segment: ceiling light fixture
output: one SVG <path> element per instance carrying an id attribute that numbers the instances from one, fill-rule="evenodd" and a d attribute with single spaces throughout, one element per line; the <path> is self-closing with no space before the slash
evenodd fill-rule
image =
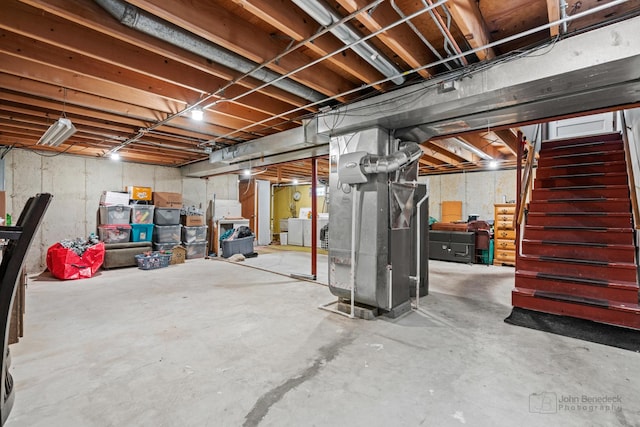
<path id="1" fill-rule="evenodd" d="M 56 122 L 51 125 L 48 129 L 41 137 L 36 144 L 39 145 L 53 147 L 57 147 L 60 145 L 70 137 L 77 131 L 75 127 L 69 119 L 65 118 L 59 118 Z"/>
<path id="2" fill-rule="evenodd" d="M 489 162 L 489 168 L 494 169 L 496 169 L 498 166 L 498 162 L 494 160 L 493 160 Z"/>
<path id="3" fill-rule="evenodd" d="M 202 121 L 204 117 L 204 111 L 200 108 L 193 108 L 191 111 L 191 115 L 192 119 L 198 121 Z"/>
<path id="4" fill-rule="evenodd" d="M 243 175 L 246 177 L 247 177 L 251 175 L 251 171 L 250 169 L 246 169 L 243 171 Z"/>
<path id="5" fill-rule="evenodd" d="M 297 185 L 298 184 L 298 180 L 297 179 L 293 179 L 292 183 L 293 185 Z"/>
<path id="6" fill-rule="evenodd" d="M 476 147 L 465 141 L 461 139 L 456 137 L 452 137 L 452 138 L 447 139 L 455 142 L 461 146 L 465 150 L 469 151 L 484 160 L 493 160 L 493 157 Z"/>
<path id="7" fill-rule="evenodd" d="M 382 74 L 398 85 L 402 84 L 405 80 L 400 70 L 386 58 L 380 54 L 375 47 L 365 41 L 356 44 L 362 37 L 355 32 L 349 25 L 343 23 L 332 28 L 330 32 L 353 50 L 356 54 L 360 56 L 368 62 Z M 318 1 L 316 0 L 293 0 L 294 3 L 303 10 L 321 25 L 327 27 L 342 19 Z"/>
<path id="8" fill-rule="evenodd" d="M 117 161 L 121 158 L 120 157 L 119 153 L 115 152 L 112 152 L 110 156 L 111 160 Z"/>

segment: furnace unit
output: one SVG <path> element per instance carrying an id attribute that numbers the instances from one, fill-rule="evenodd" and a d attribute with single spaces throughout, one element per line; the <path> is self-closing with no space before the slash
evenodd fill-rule
<path id="1" fill-rule="evenodd" d="M 410 296 L 426 295 L 428 290 L 428 190 L 426 185 L 417 182 L 418 160 L 423 153 L 417 143 L 394 140 L 386 129 L 377 128 L 332 138 L 330 145 L 330 189 L 331 193 L 329 239 L 329 289 L 338 298 L 337 311 L 367 317 L 378 314 L 385 314 L 394 317 L 410 309 Z"/>

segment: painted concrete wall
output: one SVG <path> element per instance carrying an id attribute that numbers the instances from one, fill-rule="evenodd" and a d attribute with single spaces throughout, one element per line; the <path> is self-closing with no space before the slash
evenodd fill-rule
<path id="1" fill-rule="evenodd" d="M 5 157 L 5 186 L 7 194 L 7 211 L 16 219 L 28 198 L 40 192 L 51 192 L 54 198 L 28 255 L 26 265 L 28 273 L 37 273 L 46 269 L 45 258 L 48 247 L 65 238 L 86 237 L 96 230 L 98 205 L 103 190 L 122 191 L 127 185 L 150 186 L 155 191 L 182 192 L 185 205 L 198 207 L 208 212 L 211 198 L 239 200 L 237 175 L 228 175 L 203 179 L 182 177 L 180 169 L 109 161 L 105 159 L 95 159 L 62 155 L 54 157 L 47 157 L 21 150 L 13 150 Z M 503 195 L 508 200 L 514 200 L 516 191 L 516 170 L 450 174 L 427 177 L 430 187 L 429 214 L 437 219 L 441 218 L 440 206 L 443 200 L 463 200 L 463 219 L 470 214 L 479 214 L 482 219 L 493 219 L 493 204 L 503 202 Z M 274 204 L 274 233 L 279 231 L 278 217 L 289 217 L 288 203 L 291 199 L 288 186 L 276 190 L 277 196 L 281 196 L 283 203 Z M 299 188 L 303 197 L 296 207 L 310 205 L 308 188 Z M 322 210 L 322 197 L 317 207 Z"/>
<path id="2" fill-rule="evenodd" d="M 290 186 L 274 187 L 273 192 L 273 211 L 272 215 L 274 222 L 274 233 L 280 233 L 280 219 L 285 219 L 298 216 L 301 208 L 311 208 L 311 185 L 298 185 L 296 186 Z M 318 196 L 316 201 L 317 205 L 317 209 L 319 213 L 324 213 L 328 212 L 328 206 L 325 202 L 325 196 Z M 297 201 L 293 200 L 293 193 L 298 190 L 301 195 L 300 200 Z"/>
<path id="3" fill-rule="evenodd" d="M 28 198 L 40 192 L 50 192 L 54 197 L 29 252 L 25 267 L 29 273 L 42 272 L 46 267 L 45 260 L 47 248 L 63 239 L 81 237 L 86 237 L 92 232 L 96 231 L 98 206 L 102 190 L 123 191 L 126 185 L 149 186 L 155 191 L 168 191 L 182 193 L 185 205 L 194 205 L 206 211 L 209 201 L 215 193 L 219 198 L 238 199 L 237 177 L 233 175 L 203 179 L 182 177 L 180 169 L 110 161 L 106 159 L 96 159 L 61 155 L 53 157 L 47 157 L 21 150 L 13 150 L 5 158 L 5 185 L 7 196 L 7 212 L 12 214 L 16 220 Z"/>
<path id="4" fill-rule="evenodd" d="M 470 214 L 479 214 L 481 219 L 493 219 L 494 211 L 493 204 L 502 203 L 505 198 L 509 201 L 515 200 L 516 196 L 517 175 L 516 170 L 497 170 L 491 171 L 468 172 L 455 174 L 449 174 L 421 177 L 420 181 L 429 183 L 430 196 L 429 201 L 429 215 L 441 221 L 441 201 L 462 201 L 462 218 L 466 219 Z"/>

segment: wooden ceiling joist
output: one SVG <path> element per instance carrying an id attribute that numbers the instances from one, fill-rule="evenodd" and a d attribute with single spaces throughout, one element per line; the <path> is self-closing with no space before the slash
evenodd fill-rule
<path id="1" fill-rule="evenodd" d="M 413 31 L 409 28 L 405 26 L 397 26 L 379 34 L 380 42 L 383 43 L 410 67 L 414 69 L 420 68 L 421 66 L 432 62 L 436 59 L 434 55 L 426 49 L 424 45 Z M 393 24 L 399 16 L 389 2 L 383 2 L 368 13 L 360 13 L 356 18 L 368 31 L 372 33 L 380 30 Z M 338 4 L 344 8 L 347 13 L 352 13 L 367 6 L 369 0 L 338 0 Z M 429 78 L 431 75 L 428 69 L 423 69 L 418 72 L 424 78 Z"/>
<path id="2" fill-rule="evenodd" d="M 255 27 L 246 22 L 239 19 L 227 11 L 206 0 L 191 0 L 187 3 L 183 0 L 168 2 L 161 0 L 129 0 L 130 3 L 167 21 L 186 29 L 190 32 L 249 59 L 258 64 L 265 62 L 279 54 L 286 47 L 286 43 L 272 37 L 267 33 L 262 33 Z M 312 67 L 304 69 L 294 74 L 291 78 L 329 97 L 348 91 L 351 86 L 344 78 L 319 64 Z M 280 74 L 286 74 L 292 71 L 303 67 L 309 62 L 309 58 L 298 52 L 292 52 L 267 67 Z"/>
<path id="3" fill-rule="evenodd" d="M 93 0 L 4 0 L 0 17 L 0 143 L 55 155 L 61 152 L 102 157 L 116 148 L 124 160 L 173 167 L 208 160 L 206 145 L 213 150 L 294 129 L 318 111 L 395 89 L 393 82 L 379 83 L 383 75 L 329 32 L 315 37 L 322 26 L 289 0 L 115 0 L 161 18 L 187 33 L 195 34 L 255 64 L 262 64 L 275 73 L 288 76 L 308 95 L 295 95 L 246 74 L 247 68 L 217 63 L 211 54 L 200 55 L 127 26 Z M 449 71 L 466 77 L 465 65 L 458 61 L 432 66 L 436 60 L 470 48 L 483 50 L 466 56 L 471 68 L 496 56 L 518 54 L 531 46 L 553 42 L 548 31 L 537 31 L 486 50 L 482 46 L 557 20 L 562 14 L 556 0 L 450 0 L 429 13 L 424 8 L 436 4 L 435 0 L 413 1 L 406 0 L 384 1 L 372 7 L 371 0 L 327 0 L 322 3 L 340 17 L 359 11 L 348 23 L 355 31 L 369 38 L 366 42 L 393 64 L 405 78 L 405 85 L 426 82 Z M 489 157 L 505 167 L 514 164 L 518 143 L 514 130 L 487 125 L 485 131 L 470 133 L 456 124 L 446 131 L 454 134 L 421 144 L 425 153 L 418 168 L 422 174 L 486 169 Z M 631 0 L 570 22 L 566 35 L 640 14 L 640 0 Z M 65 114 L 79 129 L 62 147 L 42 149 L 34 144 L 51 123 Z M 266 167 L 259 176 L 278 182 L 310 179 L 310 161 Z M 569 5 L 568 16 L 610 3 L 585 0 Z M 204 122 L 193 121 L 184 111 L 200 101 L 205 110 Z M 331 101 L 309 106 L 308 94 L 332 97 Z M 323 158 L 318 168 L 321 175 L 329 174 L 327 159 Z"/>
<path id="4" fill-rule="evenodd" d="M 491 39 L 486 27 L 486 24 L 475 0 L 451 0 L 445 4 L 450 12 L 455 22 L 462 32 L 468 44 L 475 49 L 486 45 L 490 43 Z M 481 60 L 490 60 L 495 57 L 495 53 L 491 47 L 477 51 L 476 56 Z"/>
<path id="5" fill-rule="evenodd" d="M 112 19 L 101 7 L 94 3 L 81 0 L 21 0 L 22 3 L 26 3 L 39 10 L 44 10 L 52 14 L 78 24 L 91 31 L 98 31 L 114 39 L 127 42 L 143 50 L 155 53 L 166 59 L 182 63 L 194 69 L 203 71 L 218 77 L 226 82 L 239 80 L 237 84 L 253 89 L 260 86 L 264 83 L 249 77 L 239 78 L 243 75 L 236 70 L 230 69 L 198 55 L 181 49 L 129 28 Z M 260 90 L 260 92 L 297 107 L 305 105 L 308 101 L 270 85 Z M 307 111 L 315 111 L 315 107 L 309 107 Z M 218 87 L 212 81 L 211 85 L 214 89 Z M 208 85 L 205 91 L 208 92 L 212 91 Z M 18 0 L 6 0 L 12 2 Z"/>

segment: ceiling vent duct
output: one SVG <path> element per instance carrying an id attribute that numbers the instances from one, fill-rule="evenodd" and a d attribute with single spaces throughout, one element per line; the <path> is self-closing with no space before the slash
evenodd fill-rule
<path id="1" fill-rule="evenodd" d="M 265 68 L 253 71 L 258 65 L 220 46 L 214 44 L 181 28 L 129 4 L 120 0 L 95 0 L 95 2 L 107 11 L 122 24 L 157 38 L 234 70 L 238 71 L 263 82 L 268 83 L 281 77 L 280 75 Z M 273 86 L 304 99 L 314 102 L 318 102 L 326 99 L 324 95 L 290 79 L 286 78 L 272 83 Z"/>
<path id="2" fill-rule="evenodd" d="M 48 128 L 48 129 L 41 137 L 36 144 L 37 145 L 53 147 L 57 147 L 74 134 L 76 133 L 76 128 L 68 118 L 60 118 Z"/>
<path id="3" fill-rule="evenodd" d="M 330 32 L 365 60 L 382 74 L 398 85 L 402 84 L 406 80 L 402 76 L 402 71 L 389 61 L 385 56 L 369 43 L 365 41 L 357 43 L 362 37 L 345 22 L 332 28 Z M 317 0 L 293 0 L 293 2 L 321 25 L 327 27 L 342 19 L 341 17 Z"/>

